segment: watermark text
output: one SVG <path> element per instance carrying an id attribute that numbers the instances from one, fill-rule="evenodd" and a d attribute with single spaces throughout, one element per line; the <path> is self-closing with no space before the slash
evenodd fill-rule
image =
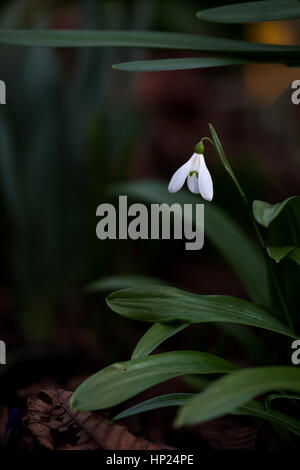
<path id="1" fill-rule="evenodd" d="M 291 362 L 295 365 L 299 365 L 300 363 L 300 340 L 294 340 L 291 346 L 295 351 L 292 354 L 291 358 Z"/>
<path id="2" fill-rule="evenodd" d="M 0 365 L 5 365 L 6 363 L 6 345 L 4 341 L 0 340 Z"/>
<path id="3" fill-rule="evenodd" d="M 300 102 L 300 80 L 294 80 L 292 83 L 291 87 L 293 91 L 291 97 L 292 102 L 294 105 L 298 105 Z"/>
<path id="4" fill-rule="evenodd" d="M 4 81 L 2 80 L 0 80 L 0 104 L 6 104 L 6 85 Z"/>
<path id="5" fill-rule="evenodd" d="M 175 203 L 170 206 L 166 203 L 158 204 L 151 204 L 149 211 L 147 206 L 141 203 L 135 203 L 129 206 L 127 203 L 127 196 L 119 196 L 118 217 L 116 207 L 109 203 L 100 204 L 97 208 L 96 215 L 101 218 L 96 227 L 96 235 L 100 240 L 111 239 L 125 239 L 129 238 L 133 240 L 141 239 L 145 240 L 150 239 L 154 240 L 161 239 L 186 239 L 185 250 L 200 250 L 204 244 L 204 204 L 186 204 L 182 205 Z"/>

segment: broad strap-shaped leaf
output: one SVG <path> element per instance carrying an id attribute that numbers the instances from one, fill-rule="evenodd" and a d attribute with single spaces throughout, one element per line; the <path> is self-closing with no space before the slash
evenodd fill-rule
<path id="1" fill-rule="evenodd" d="M 91 283 L 84 289 L 86 293 L 92 293 L 112 291 L 119 289 L 127 288 L 132 287 L 149 285 L 149 284 L 153 285 L 157 284 L 159 285 L 164 284 L 164 281 L 150 276 L 136 275 L 121 275 L 115 276 L 104 277 Z"/>
<path id="2" fill-rule="evenodd" d="M 89 30 L 3 30 L 0 31 L 0 45 L 36 46 L 57 47 L 131 47 L 188 50 L 196 50 L 206 52 L 213 52 L 216 54 L 224 54 L 244 59 L 251 59 L 255 61 L 294 63 L 299 63 L 299 58 L 300 46 L 293 46 L 262 44 L 218 37 L 179 33 L 149 31 Z"/>
<path id="3" fill-rule="evenodd" d="M 291 19 L 300 18 L 300 5 L 298 0 L 266 0 L 262 1 L 247 2 L 229 5 L 206 9 L 198 12 L 197 17 L 202 20 L 220 23 L 245 23 L 260 22 Z"/>
<path id="4" fill-rule="evenodd" d="M 136 61 L 120 63 L 113 66 L 114 69 L 122 71 L 138 72 L 171 71 L 191 69 L 205 68 L 238 65 L 244 65 L 252 62 L 248 60 L 231 57 L 194 57 L 190 58 L 165 59 L 157 60 Z"/>
<path id="5" fill-rule="evenodd" d="M 110 294 L 107 298 L 107 304 L 113 311 L 127 318 L 143 321 L 165 323 L 189 323 L 220 322 L 235 323 L 254 326 L 277 332 L 294 338 L 298 338 L 292 331 L 262 308 L 254 304 L 241 299 L 229 296 L 215 295 L 198 295 L 175 288 L 171 287 L 167 287 L 149 286 L 150 287 L 133 288 L 117 291 Z"/>
<path id="6" fill-rule="evenodd" d="M 282 426 L 297 435 L 300 435 L 300 421 L 279 411 L 266 409 L 263 404 L 255 400 L 252 400 L 237 408 L 233 413 L 237 415 L 245 415 L 265 419 L 271 422 Z M 141 413 L 166 407 L 177 406 L 183 406 L 187 404 L 189 400 L 196 396 L 196 394 L 190 393 L 173 393 L 155 397 L 140 403 L 129 408 L 120 413 L 113 418 L 113 422 L 117 421 L 124 418 Z"/>
<path id="7" fill-rule="evenodd" d="M 264 258 L 258 249 L 254 244 L 242 230 L 223 210 L 212 203 L 205 204 L 205 236 L 215 247 L 222 255 L 236 273 L 254 302 L 261 304 L 267 305 L 269 299 L 267 271 Z M 192 204 L 203 203 L 200 197 L 189 192 L 183 189 L 179 192 L 174 194 L 169 193 L 167 189 L 168 183 L 159 181 L 153 181 L 132 182 L 129 184 L 121 184 L 115 185 L 110 188 L 111 195 L 126 194 L 130 198 L 148 203 L 166 203 L 171 206 L 173 203 L 186 204 Z"/>
<path id="8" fill-rule="evenodd" d="M 276 263 L 279 263 L 282 259 L 287 258 L 291 259 L 297 263 L 299 266 L 300 264 L 300 248 L 297 248 L 293 246 L 284 246 L 280 247 L 270 246 L 271 247 L 267 247 L 267 251 L 270 257 L 276 261 Z"/>
<path id="9" fill-rule="evenodd" d="M 176 334 L 181 331 L 189 325 L 185 323 L 171 324 L 155 323 L 142 337 L 135 348 L 132 354 L 132 359 L 136 359 L 145 357 L 149 355 L 153 351 L 163 342 Z"/>
<path id="10" fill-rule="evenodd" d="M 176 421 L 176 426 L 199 423 L 212 419 L 233 411 L 256 396 L 274 390 L 282 390 L 291 392 L 300 393 L 300 370 L 295 367 L 283 366 L 271 366 L 269 367 L 252 368 L 235 371 L 226 377 L 216 380 L 201 393 L 188 402 L 179 412 Z"/>
<path id="11" fill-rule="evenodd" d="M 269 227 L 272 222 L 286 209 L 290 207 L 295 210 L 299 213 L 300 205 L 300 196 L 293 196 L 279 203 L 273 204 L 258 200 L 253 201 L 253 213 L 256 221 L 265 227 Z"/>
<path id="12" fill-rule="evenodd" d="M 238 367 L 229 362 L 211 354 L 193 351 L 176 351 L 153 355 L 140 359 L 117 363 L 107 367 L 91 376 L 81 384 L 73 394 L 71 402 L 71 408 L 81 410 L 93 410 L 102 409 L 114 406 L 163 381 L 176 377 L 188 374 L 200 374 L 225 373 L 234 370 Z"/>

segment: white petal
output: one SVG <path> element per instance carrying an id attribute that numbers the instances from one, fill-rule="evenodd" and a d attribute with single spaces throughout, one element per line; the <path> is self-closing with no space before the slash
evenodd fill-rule
<path id="1" fill-rule="evenodd" d="M 211 176 L 209 171 L 207 168 L 203 155 L 201 157 L 201 163 L 200 167 L 198 171 L 199 177 L 198 175 L 199 190 L 201 195 L 205 200 L 210 201 L 213 199 L 213 184 Z"/>
<path id="2" fill-rule="evenodd" d="M 192 157 L 183 165 L 175 172 L 171 179 L 168 187 L 168 191 L 172 193 L 179 191 L 182 187 L 187 177 L 190 170 L 194 155 L 192 155 Z"/>
<path id="3" fill-rule="evenodd" d="M 200 169 L 201 159 L 202 155 L 195 153 L 194 153 L 192 157 L 193 157 L 191 165 L 191 170 L 189 171 L 196 171 L 198 172 L 199 167 Z"/>
<path id="4" fill-rule="evenodd" d="M 187 180 L 187 184 L 188 188 L 191 192 L 195 194 L 199 194 L 199 186 L 198 179 L 195 173 L 191 176 L 188 176 Z"/>

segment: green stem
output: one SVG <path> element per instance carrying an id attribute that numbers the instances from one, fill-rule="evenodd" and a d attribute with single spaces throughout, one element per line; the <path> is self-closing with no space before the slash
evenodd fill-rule
<path id="1" fill-rule="evenodd" d="M 288 324 L 292 331 L 295 331 L 284 297 L 273 265 L 272 261 L 268 255 L 267 251 L 266 246 L 256 221 L 254 217 L 250 206 L 244 192 L 243 191 L 244 196 L 243 198 L 249 212 L 251 220 L 255 230 L 256 235 L 263 250 L 266 261 L 269 267 L 269 270 L 271 274 L 276 291 L 281 304 Z"/>
<path id="2" fill-rule="evenodd" d="M 208 137 L 203 137 L 200 141 L 202 144 L 202 141 L 207 140 L 208 141 L 213 145 L 214 145 L 213 141 L 211 141 L 213 140 Z"/>
<path id="3" fill-rule="evenodd" d="M 242 188 L 237 179 L 227 158 L 220 141 L 212 125 L 210 123 L 209 127 L 212 135 L 212 140 L 207 137 L 201 138 L 207 140 L 212 143 L 217 153 L 227 172 L 229 173 L 237 188 L 249 212 L 250 216 L 255 232 L 265 256 L 266 262 L 269 267 L 269 271 L 272 277 L 273 282 L 288 324 L 292 331 L 295 331 L 283 294 L 276 275 L 272 261 L 268 255 L 264 241 L 252 211 L 245 193 Z"/>

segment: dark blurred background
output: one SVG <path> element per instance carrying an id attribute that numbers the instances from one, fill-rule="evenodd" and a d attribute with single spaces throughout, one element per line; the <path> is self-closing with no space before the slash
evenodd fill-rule
<path id="1" fill-rule="evenodd" d="M 89 296 L 83 288 L 97 279 L 123 275 L 151 276 L 202 294 L 227 294 L 248 298 L 238 279 L 217 251 L 206 241 L 204 249 L 198 253 L 185 251 L 183 242 L 151 241 L 99 241 L 96 237 L 96 206 L 109 200 L 109 189 L 113 184 L 151 179 L 169 180 L 173 173 L 192 153 L 195 143 L 208 132 L 208 122 L 214 123 L 228 156 L 249 198 L 277 202 L 297 192 L 299 188 L 299 110 L 291 101 L 291 81 L 300 79 L 299 70 L 278 65 L 258 65 L 173 72 L 137 74 L 113 71 L 112 64 L 136 59 L 194 56 L 198 53 L 110 48 L 59 49 L 9 46 L 0 48 L 0 78 L 7 84 L 7 104 L 0 107 L 0 209 L 1 213 L 0 290 L 0 338 L 7 343 L 7 366 L 1 368 L 2 394 L 10 401 L 25 394 L 19 391 L 37 384 L 57 384 L 71 389 L 90 373 L 114 361 L 128 359 L 146 326 L 122 319 L 106 308 L 105 291 Z M 128 0 L 82 1 L 18 0 L 1 2 L 0 27 L 6 29 L 57 28 L 161 30 L 216 35 L 262 42 L 292 44 L 299 41 L 299 22 L 294 21 L 235 26 L 200 22 L 194 15 L 199 9 L 219 4 L 211 1 Z M 176 348 L 195 348 L 217 353 L 227 347 L 227 356 L 255 365 L 255 357 L 244 357 L 236 340 L 211 326 L 202 325 L 200 329 L 190 328 L 164 345 L 161 350 Z M 216 202 L 252 236 L 248 220 L 237 192 L 212 149 L 207 145 L 207 164 L 213 176 Z"/>

